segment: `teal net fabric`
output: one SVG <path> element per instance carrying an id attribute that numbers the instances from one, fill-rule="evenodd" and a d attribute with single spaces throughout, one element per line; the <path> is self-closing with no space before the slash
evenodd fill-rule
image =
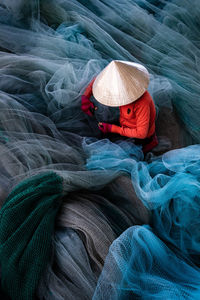
<path id="1" fill-rule="evenodd" d="M 200 26 L 199 21 L 200 1 L 174 0 L 90 0 L 42 0 L 18 1 L 2 0 L 0 6 L 0 205 L 3 212 L 6 207 L 8 194 L 18 191 L 19 185 L 34 178 L 46 172 L 52 172 L 62 179 L 62 195 L 59 206 L 52 208 L 53 217 L 49 219 L 48 236 L 52 238 L 49 258 L 44 261 L 32 291 L 36 298 L 53 300 L 78 299 L 160 299 L 199 299 L 199 293 L 199 184 L 200 176 L 199 163 L 200 121 L 199 114 L 200 108 L 199 91 Z M 81 110 L 81 96 L 89 82 L 113 59 L 128 60 L 144 64 L 150 72 L 150 84 L 148 89 L 155 102 L 157 110 L 156 128 L 159 142 L 158 156 L 149 155 L 144 158 L 141 147 L 133 144 L 133 140 L 120 137 L 104 137 L 97 127 L 97 121 L 116 122 L 120 116 L 118 108 L 112 109 L 99 105 L 94 117 L 87 116 Z M 18 300 L 6 286 L 17 274 L 7 276 L 6 263 L 1 259 L 1 282 L 4 292 L 14 300 Z M 20 264 L 15 264 L 19 279 L 12 281 L 13 289 L 23 294 L 28 287 L 20 274 Z M 39 206 L 50 191 L 47 186 L 37 203 Z M 35 207 L 29 207 L 23 214 L 29 219 Z M 30 259 L 24 271 L 24 278 L 29 278 Z M 35 235 L 27 229 L 23 243 L 28 246 L 27 235 Z M 14 217 L 21 221 L 20 208 Z M 22 290 L 18 290 L 18 284 L 26 285 Z M 40 250 L 45 245 L 43 241 L 38 246 Z M 7 229 L 0 227 L 0 235 Z M 4 255 L 12 250 L 9 245 Z M 15 230 L 9 224 L 11 235 Z M 33 194 L 39 193 L 35 187 Z"/>
<path id="2" fill-rule="evenodd" d="M 200 290 L 199 289 L 199 269 L 193 265 L 191 265 L 183 255 L 176 250 L 175 253 L 147 227 L 134 226 L 128 229 L 117 239 L 113 243 L 109 250 L 109 253 L 106 259 L 103 271 L 99 279 L 98 285 L 92 299 L 164 299 L 199 299 Z"/>
<path id="3" fill-rule="evenodd" d="M 90 144 L 87 150 L 92 154 L 88 160 L 87 167 L 92 170 L 97 168 L 102 169 L 123 170 L 130 174 L 135 192 L 152 214 L 151 227 L 142 227 L 137 226 L 131 227 L 115 240 L 111 246 L 102 272 L 97 285 L 93 299 L 160 299 L 164 297 L 168 299 L 198 299 L 200 294 L 198 281 L 199 275 L 199 239 L 200 181 L 199 173 L 200 161 L 200 145 L 194 145 L 184 148 L 167 152 L 161 157 L 152 159 L 150 163 L 138 162 L 130 158 L 129 151 L 122 159 L 115 155 L 113 144 L 108 142 L 106 145 L 101 142 L 99 154 L 93 144 Z"/>

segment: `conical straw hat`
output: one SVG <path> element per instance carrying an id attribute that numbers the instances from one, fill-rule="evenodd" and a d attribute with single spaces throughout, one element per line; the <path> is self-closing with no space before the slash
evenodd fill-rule
<path id="1" fill-rule="evenodd" d="M 93 94 L 97 101 L 105 105 L 114 107 L 117 106 L 122 106 L 133 102 L 143 95 L 147 88 L 149 83 L 149 74 L 146 68 L 140 64 L 126 61 L 113 60 L 106 68 L 105 67 L 102 71 L 96 78 L 93 85 Z"/>

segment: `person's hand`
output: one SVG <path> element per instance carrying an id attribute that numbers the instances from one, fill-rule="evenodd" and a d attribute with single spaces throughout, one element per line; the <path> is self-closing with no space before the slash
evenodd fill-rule
<path id="1" fill-rule="evenodd" d="M 111 131 L 112 125 L 108 123 L 100 123 L 102 122 L 98 123 L 98 126 L 100 130 L 104 133 L 112 132 Z"/>
<path id="2" fill-rule="evenodd" d="M 93 116 L 94 115 L 94 111 L 98 108 L 96 107 L 95 107 L 93 103 L 84 95 L 82 95 L 81 100 L 81 108 L 83 112 L 90 116 Z"/>

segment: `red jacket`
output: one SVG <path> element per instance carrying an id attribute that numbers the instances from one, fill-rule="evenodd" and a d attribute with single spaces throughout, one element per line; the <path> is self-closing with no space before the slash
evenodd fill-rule
<path id="1" fill-rule="evenodd" d="M 112 125 L 111 132 L 120 134 L 120 135 L 139 139 L 143 139 L 151 137 L 155 132 L 155 123 L 156 113 L 155 106 L 153 100 L 147 90 L 139 99 L 134 102 L 130 104 L 126 105 L 120 107 L 120 126 Z"/>
<path id="2" fill-rule="evenodd" d="M 86 88 L 83 95 L 87 97 L 88 98 L 90 98 L 92 95 L 92 87 L 96 77 L 94 78 L 93 79 Z"/>
<path id="3" fill-rule="evenodd" d="M 120 134 L 120 135 L 139 139 L 143 139 L 151 137 L 155 132 L 155 123 L 156 113 L 155 106 L 153 100 L 147 90 L 139 99 L 134 102 L 130 104 L 119 107 L 120 111 L 120 126 L 112 125 L 111 132 Z M 89 84 L 85 90 L 84 95 L 89 99 L 92 95 L 92 88 L 95 77 Z"/>

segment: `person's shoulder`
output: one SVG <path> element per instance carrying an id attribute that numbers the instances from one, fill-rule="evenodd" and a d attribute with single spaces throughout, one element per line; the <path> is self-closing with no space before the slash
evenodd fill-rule
<path id="1" fill-rule="evenodd" d="M 146 92 L 136 101 L 135 100 L 135 104 L 136 106 L 147 105 L 154 100 L 152 98 L 148 91 L 144 91 Z"/>
<path id="2" fill-rule="evenodd" d="M 145 91 L 144 95 L 143 93 L 144 99 L 144 100 L 148 101 L 152 101 L 153 100 L 152 97 L 148 91 Z"/>

